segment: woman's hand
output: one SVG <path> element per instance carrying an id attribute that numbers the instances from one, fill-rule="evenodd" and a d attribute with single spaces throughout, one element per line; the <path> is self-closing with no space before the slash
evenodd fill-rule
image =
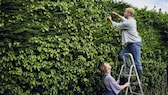
<path id="1" fill-rule="evenodd" d="M 115 81 L 119 84 L 120 82 L 120 80 Z"/>
<path id="2" fill-rule="evenodd" d="M 125 89 L 125 88 L 130 86 L 130 83 L 126 82 L 128 83 L 126 83 L 120 87 L 123 87 L 120 89 Z"/>

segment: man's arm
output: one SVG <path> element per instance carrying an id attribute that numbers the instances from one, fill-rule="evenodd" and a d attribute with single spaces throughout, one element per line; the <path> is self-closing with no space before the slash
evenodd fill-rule
<path id="1" fill-rule="evenodd" d="M 119 14 L 115 12 L 112 12 L 112 15 L 115 15 L 124 21 L 124 20 L 128 20 L 123 16 L 122 16 Z"/>
<path id="2" fill-rule="evenodd" d="M 123 16 L 122 16 L 119 14 L 115 12 L 112 12 L 112 14 L 117 16 L 122 19 Z"/>
<path id="3" fill-rule="evenodd" d="M 131 27 L 129 27 L 131 23 L 129 22 L 123 21 L 125 22 L 118 23 L 112 20 L 111 16 L 108 16 L 107 18 L 113 26 L 117 27 L 121 29 L 129 29 Z M 122 18 L 123 18 L 123 17 L 122 16 Z"/>

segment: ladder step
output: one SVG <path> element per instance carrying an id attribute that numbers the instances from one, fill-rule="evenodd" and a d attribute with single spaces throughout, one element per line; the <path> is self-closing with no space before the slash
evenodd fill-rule
<path id="1" fill-rule="evenodd" d="M 131 76 L 135 76 L 137 75 L 132 75 L 131 73 L 131 75 L 124 73 L 120 75 L 123 76 L 128 76 L 126 77 Z"/>
<path id="2" fill-rule="evenodd" d="M 131 92 L 131 94 L 139 95 L 143 95 L 141 93 L 133 92 Z"/>
<path id="3" fill-rule="evenodd" d="M 141 85 L 141 82 L 135 81 L 137 82 L 133 82 L 130 84 L 135 85 Z"/>

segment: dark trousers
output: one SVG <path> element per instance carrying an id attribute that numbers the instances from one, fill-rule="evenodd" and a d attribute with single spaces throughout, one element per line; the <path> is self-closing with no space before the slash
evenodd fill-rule
<path id="1" fill-rule="evenodd" d="M 112 91 L 106 91 L 104 95 L 117 95 Z"/>

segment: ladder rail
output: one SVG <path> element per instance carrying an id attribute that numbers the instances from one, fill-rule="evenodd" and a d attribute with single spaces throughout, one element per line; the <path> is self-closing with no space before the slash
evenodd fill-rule
<path id="1" fill-rule="evenodd" d="M 140 90 L 142 94 L 143 95 L 144 95 L 141 84 L 141 81 L 137 72 L 136 66 L 134 61 L 133 58 L 132 54 L 131 53 L 127 53 L 125 54 L 129 54 L 129 55 L 131 58 L 131 60 L 133 63 L 134 68 L 137 80 L 138 80 Z"/>
<path id="2" fill-rule="evenodd" d="M 133 66 L 133 64 L 130 68 L 128 80 L 129 84 L 130 83 L 132 72 Z M 129 87 L 131 91 L 132 90 L 131 87 L 132 86 L 128 87 L 127 86 L 125 95 L 129 94 L 128 93 L 128 89 Z"/>
<path id="3" fill-rule="evenodd" d="M 118 80 L 120 80 L 121 75 L 123 71 L 123 69 L 125 66 L 125 65 L 124 63 L 121 67 L 120 73 L 118 77 Z"/>

